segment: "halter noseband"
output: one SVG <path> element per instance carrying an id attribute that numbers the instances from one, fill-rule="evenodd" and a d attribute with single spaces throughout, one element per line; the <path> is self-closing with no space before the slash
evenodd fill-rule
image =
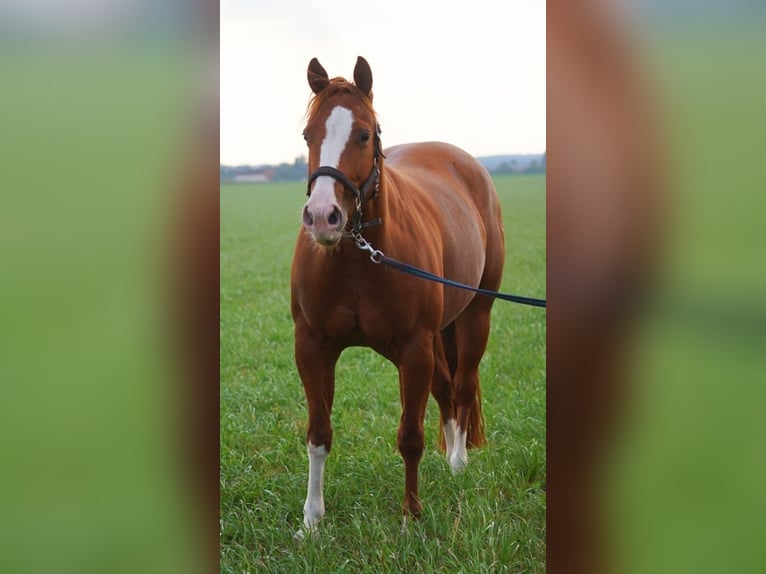
<path id="1" fill-rule="evenodd" d="M 382 152 L 380 138 L 380 127 L 376 125 L 373 146 L 373 167 L 368 177 L 361 187 L 357 187 L 342 171 L 330 166 L 320 166 L 309 175 L 307 185 L 307 196 L 311 195 L 312 184 L 318 177 L 328 176 L 340 183 L 355 197 L 355 210 L 352 220 L 352 235 L 357 234 L 364 228 L 380 224 L 380 217 L 368 222 L 362 223 L 362 207 L 365 202 L 376 197 L 379 191 L 380 179 L 380 169 L 378 163 L 380 157 L 386 158 Z M 371 188 L 374 192 L 368 197 Z"/>

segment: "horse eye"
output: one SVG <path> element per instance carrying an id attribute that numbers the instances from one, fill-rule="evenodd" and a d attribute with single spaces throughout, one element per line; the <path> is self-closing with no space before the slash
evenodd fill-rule
<path id="1" fill-rule="evenodd" d="M 307 144 L 309 143 L 309 139 L 308 135 L 304 132 L 302 135 L 304 140 Z"/>
<path id="2" fill-rule="evenodd" d="M 370 138 L 370 132 L 365 131 L 365 132 L 360 133 L 359 138 L 360 143 L 364 143 L 363 144 L 368 142 Z"/>

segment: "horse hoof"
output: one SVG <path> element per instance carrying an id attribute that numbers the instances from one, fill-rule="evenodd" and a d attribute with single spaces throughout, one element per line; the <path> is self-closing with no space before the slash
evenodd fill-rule
<path id="1" fill-rule="evenodd" d="M 317 538 L 319 535 L 318 528 L 315 526 L 308 528 L 302 526 L 293 534 L 293 538 L 294 542 L 300 544 L 304 542 L 309 538 Z"/>
<path id="2" fill-rule="evenodd" d="M 404 501 L 402 507 L 402 514 L 405 519 L 409 518 L 418 519 L 421 517 L 423 509 L 422 505 L 416 497 L 412 497 L 408 496 Z"/>
<path id="3" fill-rule="evenodd" d="M 467 459 L 461 458 L 458 456 L 452 456 L 449 461 L 451 469 L 453 475 L 461 474 L 465 469 L 467 465 Z"/>

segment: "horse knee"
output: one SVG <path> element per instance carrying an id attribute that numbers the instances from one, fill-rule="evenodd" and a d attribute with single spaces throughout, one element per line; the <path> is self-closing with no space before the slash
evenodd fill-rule
<path id="1" fill-rule="evenodd" d="M 424 449 L 424 432 L 421 430 L 409 430 L 400 428 L 397 438 L 398 449 L 403 458 L 411 460 L 419 460 L 422 456 Z"/>

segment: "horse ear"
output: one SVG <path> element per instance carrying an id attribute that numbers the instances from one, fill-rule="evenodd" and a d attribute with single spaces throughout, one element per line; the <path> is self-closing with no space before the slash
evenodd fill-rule
<path id="1" fill-rule="evenodd" d="M 372 86 L 372 75 L 370 67 L 367 61 L 363 57 L 359 56 L 357 59 L 356 65 L 354 71 L 354 80 L 357 87 L 368 97 L 372 100 L 372 94 L 371 90 Z"/>
<path id="2" fill-rule="evenodd" d="M 316 94 L 318 94 L 326 88 L 329 84 L 329 78 L 326 71 L 315 57 L 309 63 L 307 74 L 309 84 L 312 90 Z"/>

